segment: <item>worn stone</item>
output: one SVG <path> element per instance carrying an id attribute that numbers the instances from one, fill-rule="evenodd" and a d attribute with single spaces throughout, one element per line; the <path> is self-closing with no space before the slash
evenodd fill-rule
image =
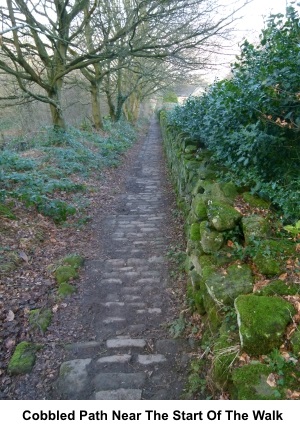
<path id="1" fill-rule="evenodd" d="M 138 355 L 138 362 L 143 365 L 150 365 L 164 362 L 166 361 L 166 357 L 164 355 L 160 354 L 152 354 L 148 355 Z"/>
<path id="2" fill-rule="evenodd" d="M 141 400 L 142 398 L 142 390 L 136 389 L 127 389 L 119 388 L 121 389 L 113 390 L 99 391 L 95 393 L 95 400 Z"/>
<path id="3" fill-rule="evenodd" d="M 206 278 L 205 283 L 208 292 L 214 301 L 221 306 L 226 305 L 233 305 L 235 299 L 241 294 L 246 294 L 252 292 L 253 286 L 253 278 L 251 270 L 249 266 L 244 264 L 234 264 L 227 268 L 226 272 L 217 271 L 211 274 Z"/>
<path id="4" fill-rule="evenodd" d="M 244 216 L 242 219 L 242 228 L 245 240 L 245 244 L 247 245 L 251 243 L 256 240 L 261 240 L 267 237 L 270 233 L 270 228 L 269 223 L 266 219 L 261 216 L 254 214 L 255 215 Z"/>
<path id="5" fill-rule="evenodd" d="M 115 348 L 132 347 L 143 348 L 146 346 L 146 342 L 144 339 L 140 339 L 123 338 L 119 339 L 111 339 L 107 340 L 106 344 L 108 348 Z"/>
<path id="6" fill-rule="evenodd" d="M 282 342 L 284 333 L 287 325 L 291 321 L 292 317 L 295 313 L 294 307 L 287 301 L 279 297 L 262 297 L 254 295 L 240 295 L 235 301 L 235 308 L 237 313 L 240 338 L 242 350 L 249 354 L 256 356 L 269 353 L 275 348 L 279 348 Z"/>
<path id="7" fill-rule="evenodd" d="M 60 390 L 66 395 L 71 394 L 78 394 L 86 388 L 88 384 L 88 373 L 87 369 L 90 364 L 92 360 L 90 359 L 76 359 L 62 363 L 59 374 L 59 379 L 58 381 Z"/>
<path id="8" fill-rule="evenodd" d="M 285 240 L 268 239 L 260 242 L 259 246 L 256 251 L 256 255 L 252 258 L 254 262 L 262 274 L 272 277 L 281 274 L 285 268 L 287 259 L 295 255 L 295 244 Z"/>
<path id="9" fill-rule="evenodd" d="M 213 200 L 208 202 L 207 209 L 207 215 L 211 226 L 215 229 L 220 232 L 233 229 L 242 217 L 241 213 L 239 212 L 231 206 L 221 201 Z"/>
<path id="10" fill-rule="evenodd" d="M 222 233 L 215 230 L 213 230 L 207 226 L 207 222 L 203 221 L 200 226 L 201 244 L 202 248 L 205 253 L 210 254 L 216 252 L 221 249 L 222 246 L 224 242 L 224 237 Z"/>

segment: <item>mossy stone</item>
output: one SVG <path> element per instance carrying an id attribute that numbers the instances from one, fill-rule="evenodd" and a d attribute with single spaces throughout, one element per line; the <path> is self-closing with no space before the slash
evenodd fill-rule
<path id="1" fill-rule="evenodd" d="M 191 212 L 196 216 L 197 220 L 202 221 L 206 219 L 207 219 L 207 210 L 206 201 L 202 194 L 196 194 L 192 202 L 191 208 Z"/>
<path id="2" fill-rule="evenodd" d="M 271 204 L 271 203 L 264 200 L 257 196 L 252 194 L 249 192 L 244 192 L 242 195 L 242 196 L 246 203 L 247 203 L 251 206 L 257 208 L 265 209 L 269 209 Z"/>
<path id="3" fill-rule="evenodd" d="M 212 255 L 204 255 L 200 257 L 199 258 L 199 273 L 205 282 L 209 276 L 210 276 L 216 272 L 218 266 L 215 257 Z"/>
<path id="4" fill-rule="evenodd" d="M 276 387 L 271 387 L 267 382 L 267 378 L 272 372 L 271 368 L 265 364 L 254 362 L 256 363 L 251 363 L 238 368 L 234 369 L 232 373 L 232 379 L 235 389 L 235 393 L 232 393 L 233 400 L 277 400 L 280 395 Z"/>
<path id="5" fill-rule="evenodd" d="M 32 327 L 41 330 L 42 333 L 45 333 L 52 320 L 52 313 L 50 309 L 35 309 L 30 311 L 29 316 L 29 322 Z"/>
<path id="6" fill-rule="evenodd" d="M 76 292 L 76 287 L 72 285 L 67 283 L 68 282 L 64 282 L 59 285 L 58 292 L 59 296 L 64 297 L 71 295 L 75 292 Z"/>
<path id="7" fill-rule="evenodd" d="M 189 237 L 192 241 L 200 241 L 200 224 L 198 223 L 194 223 L 190 226 Z"/>
<path id="8" fill-rule="evenodd" d="M 260 240 L 266 238 L 270 233 L 270 227 L 268 221 L 264 218 L 258 215 L 254 214 L 255 215 L 245 216 L 242 219 L 242 228 L 245 240 L 245 244 L 247 245 L 251 243 L 256 240 Z"/>
<path id="9" fill-rule="evenodd" d="M 198 257 L 204 254 L 201 243 L 200 241 L 195 241 L 188 239 L 187 244 L 187 250 L 186 248 L 187 255 L 191 256 L 195 256 Z"/>
<path id="10" fill-rule="evenodd" d="M 61 284 L 70 280 L 71 279 L 73 279 L 78 278 L 78 274 L 76 269 L 73 267 L 68 265 L 64 265 L 58 267 L 55 272 L 55 277 L 58 284 Z"/>
<path id="11" fill-rule="evenodd" d="M 263 274 L 267 276 L 275 276 L 280 274 L 285 268 L 285 264 L 287 259 L 295 254 L 295 244 L 285 240 L 267 239 L 269 240 L 264 240 L 260 243 L 253 260 L 257 267 L 259 271 Z"/>
<path id="12" fill-rule="evenodd" d="M 240 338 L 242 350 L 251 355 L 257 355 L 267 354 L 281 345 L 287 324 L 291 322 L 292 317 L 295 313 L 294 307 L 287 301 L 279 297 L 271 297 L 251 295 L 241 295 L 235 299 L 235 307 L 237 312 Z"/>
<path id="13" fill-rule="evenodd" d="M 238 193 L 238 192 L 237 188 L 235 184 L 231 182 L 228 182 L 224 183 L 220 183 L 220 186 L 223 193 L 226 198 L 231 200 L 233 202 L 236 197 L 237 197 Z"/>
<path id="14" fill-rule="evenodd" d="M 233 264 L 227 268 L 226 272 L 216 271 L 209 276 L 207 278 L 205 282 L 207 290 L 210 295 L 217 305 L 221 306 L 225 305 L 229 306 L 233 305 L 235 299 L 241 294 L 251 293 L 253 289 L 253 279 L 252 272 L 249 266 L 245 264 Z"/>
<path id="15" fill-rule="evenodd" d="M 204 221 L 200 224 L 200 228 L 201 242 L 202 248 L 205 253 L 210 254 L 214 253 L 221 249 L 224 243 L 224 237 L 222 233 L 215 230 L 213 230 L 209 227 L 208 226 L 206 221 Z"/>
<path id="16" fill-rule="evenodd" d="M 273 281 L 272 281 L 261 290 L 256 292 L 255 294 L 263 296 L 283 296 L 294 295 L 299 294 L 300 286 L 295 285 L 297 284 L 287 285 L 284 281 L 280 280 L 275 280 Z"/>
<path id="17" fill-rule="evenodd" d="M 37 346 L 30 342 L 23 341 L 17 345 L 13 354 L 8 364 L 8 373 L 13 375 L 29 373 L 32 369 L 35 363 L 36 357 Z"/>
<path id="18" fill-rule="evenodd" d="M 65 265 L 69 265 L 76 269 L 77 269 L 82 266 L 83 266 L 84 262 L 84 258 L 81 256 L 76 254 L 72 254 L 63 258 L 63 264 Z"/>
<path id="19" fill-rule="evenodd" d="M 220 232 L 233 229 L 242 217 L 241 213 L 228 204 L 221 201 L 216 200 L 212 200 L 208 202 L 207 209 L 207 213 L 208 219 L 212 227 L 216 230 Z"/>

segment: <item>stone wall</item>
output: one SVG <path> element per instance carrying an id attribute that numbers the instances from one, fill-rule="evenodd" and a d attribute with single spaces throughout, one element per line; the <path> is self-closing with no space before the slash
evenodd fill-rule
<path id="1" fill-rule="evenodd" d="M 193 141 L 167 124 L 166 110 L 162 109 L 159 113 L 165 151 L 180 207 L 184 215 L 187 244 L 187 269 L 189 280 L 187 293 L 192 306 L 201 316 L 204 327 L 202 343 L 211 356 L 208 378 L 216 391 L 229 393 L 231 399 L 287 399 L 287 393 L 293 392 L 293 384 L 300 375 L 299 360 L 300 345 L 295 302 L 299 296 L 299 284 L 293 282 L 293 272 L 287 269 L 289 263 L 297 260 L 297 246 L 293 241 L 279 233 L 269 203 L 239 188 L 233 183 L 220 181 L 218 173 L 224 169 L 212 161 L 212 154 L 199 142 Z M 283 360 L 280 372 L 276 367 L 276 354 Z M 292 371 L 297 377 L 291 378 Z"/>

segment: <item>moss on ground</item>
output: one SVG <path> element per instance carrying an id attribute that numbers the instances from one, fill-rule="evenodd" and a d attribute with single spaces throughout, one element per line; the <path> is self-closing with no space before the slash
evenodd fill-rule
<path id="1" fill-rule="evenodd" d="M 55 272 L 55 277 L 58 284 L 61 284 L 70 280 L 78 278 L 78 274 L 76 269 L 73 267 L 68 265 L 64 265 L 58 267 Z"/>
<path id="2" fill-rule="evenodd" d="M 23 341 L 17 345 L 8 365 L 8 372 L 13 375 L 29 373 L 32 369 L 35 363 L 36 357 L 36 351 L 40 348 L 36 345 L 30 342 Z"/>
<path id="3" fill-rule="evenodd" d="M 76 287 L 66 282 L 64 282 L 59 285 L 58 292 L 59 296 L 64 297 L 65 297 L 74 293 L 75 291 L 76 293 Z"/>
<path id="4" fill-rule="evenodd" d="M 69 265 L 75 269 L 77 269 L 84 265 L 84 259 L 82 256 L 75 254 L 71 254 L 65 257 L 64 257 L 62 261 L 64 265 Z"/>

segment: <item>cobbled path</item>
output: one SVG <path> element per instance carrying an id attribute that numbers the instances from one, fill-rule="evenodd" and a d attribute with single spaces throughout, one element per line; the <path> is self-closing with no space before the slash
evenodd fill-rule
<path id="1" fill-rule="evenodd" d="M 180 399 L 184 388 L 188 359 L 188 346 L 185 341 L 171 338 L 167 327 L 167 323 L 172 314 L 171 287 L 172 282 L 168 276 L 166 254 L 169 245 L 166 221 L 170 214 L 170 199 L 166 190 L 166 181 L 159 127 L 154 119 L 148 134 L 142 145 L 138 156 L 132 165 L 125 187 L 125 191 L 118 199 L 117 209 L 111 214 L 102 219 L 99 258 L 87 262 L 83 276 L 83 281 L 89 285 L 83 299 L 83 305 L 88 309 L 89 319 L 88 323 L 95 333 L 94 340 L 68 346 L 69 359 L 61 365 L 59 380 L 56 383 L 56 395 L 62 399 L 102 399 L 107 400 Z"/>

